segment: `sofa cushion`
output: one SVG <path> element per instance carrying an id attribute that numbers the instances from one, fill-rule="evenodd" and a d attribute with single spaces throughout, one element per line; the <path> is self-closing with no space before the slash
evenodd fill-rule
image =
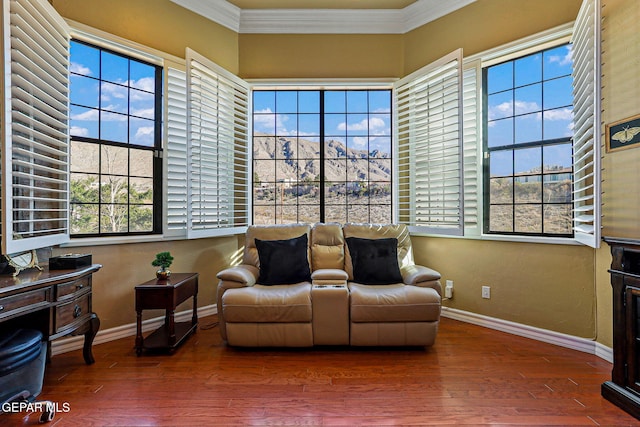
<path id="1" fill-rule="evenodd" d="M 308 238 L 306 233 L 300 236 L 292 239 L 280 240 L 263 240 L 256 238 L 255 242 L 258 252 L 260 263 L 258 283 L 265 285 L 270 285 L 293 284 L 311 280 L 308 258 Z"/>
<path id="2" fill-rule="evenodd" d="M 350 312 L 351 322 L 410 322 L 435 321 L 439 320 L 441 305 L 440 295 L 433 289 L 399 284 L 378 286 L 362 285 L 354 283 L 349 283 L 351 307 Z"/>
<path id="3" fill-rule="evenodd" d="M 228 289 L 222 297 L 222 310 L 226 322 L 254 323 L 279 322 L 311 322 L 312 316 L 311 293 L 311 284 L 306 283 L 291 285 L 281 285 L 269 286 L 257 285 L 250 287 Z"/>
<path id="4" fill-rule="evenodd" d="M 346 239 L 352 263 L 353 273 L 353 281 L 361 284 L 372 285 L 384 285 L 403 282 L 399 267 L 397 255 L 397 238 L 392 238 L 370 239 L 350 237 Z"/>

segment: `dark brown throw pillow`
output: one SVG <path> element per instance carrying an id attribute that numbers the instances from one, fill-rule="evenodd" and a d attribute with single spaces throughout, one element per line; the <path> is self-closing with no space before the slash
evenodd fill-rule
<path id="1" fill-rule="evenodd" d="M 369 285 L 385 285 L 403 282 L 397 258 L 397 246 L 398 242 L 396 238 L 369 239 L 350 237 L 345 239 L 347 243 L 351 257 L 353 269 L 354 282 Z"/>
<path id="2" fill-rule="evenodd" d="M 255 242 L 260 262 L 259 277 L 257 283 L 265 285 L 293 284 L 311 280 L 310 269 L 308 259 L 308 238 L 306 233 L 299 237 L 285 240 L 261 240 L 256 237 Z"/>

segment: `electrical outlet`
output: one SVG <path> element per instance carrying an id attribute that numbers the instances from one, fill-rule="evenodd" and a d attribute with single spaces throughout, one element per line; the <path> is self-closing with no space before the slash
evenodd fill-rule
<path id="1" fill-rule="evenodd" d="M 451 280 L 446 280 L 445 293 L 445 298 L 452 298 L 453 296 L 453 281 Z"/>
<path id="2" fill-rule="evenodd" d="M 482 298 L 486 299 L 490 299 L 490 287 L 488 286 L 482 286 Z"/>

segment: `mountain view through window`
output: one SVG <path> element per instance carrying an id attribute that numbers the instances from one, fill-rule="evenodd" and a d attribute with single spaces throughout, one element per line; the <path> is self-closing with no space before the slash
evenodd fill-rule
<path id="1" fill-rule="evenodd" d="M 391 90 L 275 90 L 253 91 L 253 216 L 255 224 L 314 222 L 365 222 L 384 223 L 392 221 L 391 178 L 392 165 L 391 134 Z"/>

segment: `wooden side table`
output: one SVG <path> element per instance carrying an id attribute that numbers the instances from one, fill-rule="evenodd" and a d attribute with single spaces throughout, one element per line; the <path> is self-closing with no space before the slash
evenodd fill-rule
<path id="1" fill-rule="evenodd" d="M 155 279 L 135 286 L 137 321 L 137 331 L 135 344 L 137 356 L 141 355 L 143 349 L 173 350 L 183 342 L 198 326 L 197 309 L 198 273 L 173 273 L 168 279 L 164 280 Z M 146 309 L 166 309 L 165 324 L 144 339 L 142 335 L 142 312 Z M 176 307 L 191 297 L 193 298 L 193 312 L 191 322 L 175 322 L 174 316 Z"/>

